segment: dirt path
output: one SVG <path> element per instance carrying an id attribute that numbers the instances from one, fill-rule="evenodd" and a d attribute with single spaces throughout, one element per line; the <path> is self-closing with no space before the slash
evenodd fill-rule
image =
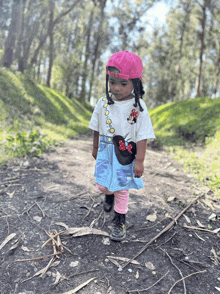
<path id="1" fill-rule="evenodd" d="M 110 241 L 108 237 L 97 233 L 76 237 L 69 235 L 60 235 L 64 250 L 46 272 L 44 278 L 40 277 L 39 271 L 47 266 L 52 257 L 37 259 L 37 257 L 54 254 L 52 243 L 42 248 L 43 244 L 49 239 L 47 233 L 64 231 L 68 228 L 88 228 L 97 229 L 108 233 L 111 222 L 112 214 L 104 214 L 102 207 L 103 197 L 95 187 L 93 174 L 95 163 L 91 156 L 92 136 L 83 136 L 39 158 L 28 158 L 0 166 L 0 294 L 17 294 L 76 293 L 71 291 L 88 280 L 88 285 L 76 292 L 87 294 L 123 294 L 128 293 L 171 294 L 211 294 L 220 293 L 220 271 L 218 253 L 220 257 L 219 235 L 211 232 L 184 228 L 184 224 L 212 231 L 220 227 L 218 216 L 220 205 L 218 201 L 210 200 L 212 194 L 207 193 L 181 217 L 176 225 L 166 232 L 137 257 L 138 264 L 130 264 L 121 270 L 117 262 L 122 266 L 122 262 L 115 257 L 132 258 L 155 236 L 170 223 L 175 216 L 192 200 L 202 192 L 191 176 L 186 174 L 178 163 L 174 162 L 166 152 L 148 149 L 145 162 L 144 189 L 130 191 L 129 208 L 127 215 L 127 240 L 121 243 Z M 213 222 L 207 218 L 214 212 L 217 216 Z M 184 277 L 188 277 L 178 283 L 172 288 L 175 283 Z M 30 261 L 16 261 L 30 258 Z M 9 242 L 6 237 L 13 237 Z M 85 232 L 79 231 L 79 235 Z"/>

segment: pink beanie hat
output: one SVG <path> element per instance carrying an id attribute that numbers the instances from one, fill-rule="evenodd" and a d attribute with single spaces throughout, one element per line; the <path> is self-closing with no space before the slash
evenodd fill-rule
<path id="1" fill-rule="evenodd" d="M 128 79 L 141 78 L 144 80 L 142 77 L 143 64 L 142 61 L 139 56 L 131 52 L 127 51 L 119 51 L 121 52 L 117 52 L 111 56 L 107 64 L 106 71 L 107 74 L 113 77 L 124 79 Z M 113 73 L 108 70 L 109 65 L 110 66 L 117 68 L 120 72 L 121 73 Z"/>

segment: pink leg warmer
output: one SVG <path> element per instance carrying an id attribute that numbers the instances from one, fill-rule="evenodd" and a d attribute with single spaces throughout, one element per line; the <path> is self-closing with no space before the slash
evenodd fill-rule
<path id="1" fill-rule="evenodd" d="M 107 195 L 114 194 L 115 196 L 115 201 L 114 210 L 118 213 L 122 214 L 126 214 L 127 210 L 128 202 L 129 195 L 128 190 L 123 190 L 112 192 L 110 191 L 105 187 L 98 184 L 96 184 L 96 187 L 105 194 Z"/>

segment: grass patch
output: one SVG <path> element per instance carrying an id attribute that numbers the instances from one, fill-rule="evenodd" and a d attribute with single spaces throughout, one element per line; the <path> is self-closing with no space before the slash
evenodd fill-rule
<path id="1" fill-rule="evenodd" d="M 39 85 L 31 80 L 26 76 L 17 73 L 16 75 L 9 70 L 0 68 L 0 140 L 2 144 L 0 146 L 0 162 L 4 162 L 16 154 L 22 156 L 25 150 L 30 152 L 26 145 L 36 142 L 35 145 L 39 143 L 39 138 L 29 143 L 29 135 L 38 132 L 38 136 L 41 136 L 42 146 L 45 144 L 49 145 L 54 143 L 55 141 L 59 142 L 74 138 L 77 134 L 88 132 L 88 127 L 92 112 L 82 105 L 75 99 L 70 99 L 62 94 L 43 85 Z M 21 136 L 25 143 L 19 151 L 18 146 L 23 144 L 19 141 Z M 40 147 L 41 152 L 44 150 Z"/>
<path id="2" fill-rule="evenodd" d="M 189 172 L 205 185 L 210 187 L 211 190 L 220 198 L 220 98 L 216 99 L 202 98 L 196 98 L 183 101 L 166 104 L 150 111 L 150 114 L 157 139 L 155 145 L 159 146 L 163 146 L 171 153 L 174 158 L 184 165 L 187 172 Z"/>

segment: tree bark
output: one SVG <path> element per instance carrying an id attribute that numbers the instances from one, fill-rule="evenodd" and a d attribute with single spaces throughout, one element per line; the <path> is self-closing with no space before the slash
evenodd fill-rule
<path id="1" fill-rule="evenodd" d="M 12 8 L 11 21 L 7 38 L 5 44 L 5 48 L 3 58 L 3 66 L 10 68 L 12 64 L 13 60 L 13 55 L 15 46 L 17 29 L 18 16 L 19 12 L 19 8 L 20 0 L 14 0 L 13 3 Z"/>
<path id="2" fill-rule="evenodd" d="M 30 68 L 34 65 L 33 64 L 37 62 L 37 58 L 40 50 L 43 46 L 46 41 L 47 38 L 49 34 L 49 33 L 48 29 L 47 32 L 41 37 L 40 42 L 38 46 L 35 50 L 33 56 L 29 65 L 29 69 Z M 73 10 L 73 8 L 82 0 L 76 0 L 70 8 L 63 12 L 61 12 L 53 22 L 53 29 L 57 23 L 59 23 L 62 18 L 66 15 Z"/>
<path id="3" fill-rule="evenodd" d="M 94 79 L 94 75 L 95 71 L 96 63 L 98 57 L 98 53 L 100 44 L 102 37 L 102 32 L 104 17 L 104 11 L 106 4 L 107 0 L 103 0 L 101 3 L 101 7 L 100 20 L 99 30 L 98 34 L 94 51 L 94 57 L 92 61 L 92 70 L 90 80 L 90 85 L 88 97 L 88 98 L 89 103 L 91 98 L 93 85 Z"/>
<path id="4" fill-rule="evenodd" d="M 49 64 L 47 76 L 47 83 L 46 83 L 48 87 L 50 87 L 51 77 L 53 63 L 54 47 L 54 36 L 53 29 L 54 25 L 53 24 L 54 12 L 55 4 L 54 0 L 49 0 L 49 25 L 48 30 L 50 43 L 49 46 Z"/>
<path id="5" fill-rule="evenodd" d="M 86 40 L 85 57 L 84 66 L 83 64 L 82 82 L 81 91 L 79 100 L 82 102 L 85 102 L 86 100 L 86 80 L 88 75 L 87 71 L 88 65 L 88 61 L 90 53 L 90 43 L 93 20 L 94 12 L 94 6 L 92 10 L 92 12 L 91 10 L 88 26 Z"/>
<path id="6" fill-rule="evenodd" d="M 200 62 L 199 69 L 198 84 L 196 97 L 200 97 L 201 95 L 201 86 L 202 70 L 203 62 L 204 44 L 205 32 L 206 20 L 206 16 L 207 0 L 204 0 L 202 8 L 202 15 L 201 24 L 202 28 L 200 40 L 201 40 L 200 43 Z"/>

